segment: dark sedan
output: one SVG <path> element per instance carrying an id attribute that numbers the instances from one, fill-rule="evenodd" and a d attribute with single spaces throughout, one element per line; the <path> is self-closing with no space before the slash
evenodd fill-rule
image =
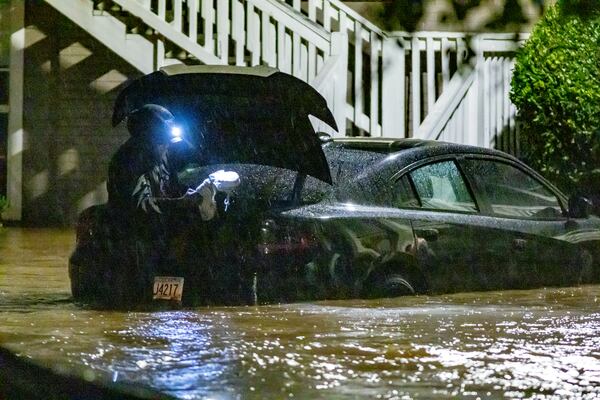
<path id="1" fill-rule="evenodd" d="M 447 143 L 407 139 L 365 138 L 333 139 L 315 135 L 306 123 L 309 113 L 335 126 L 323 99 L 294 78 L 272 71 L 240 76 L 222 69 L 218 71 L 206 69 L 154 77 L 153 85 L 140 86 L 161 91 L 156 79 L 174 82 L 173 78 L 186 77 L 185 87 L 194 86 L 189 82 L 210 82 L 204 89 L 211 93 L 211 78 L 223 82 L 223 73 L 239 87 L 253 86 L 247 93 L 239 89 L 230 108 L 206 108 L 206 101 L 194 103 L 196 108 L 184 108 L 183 116 L 203 115 L 189 126 L 205 125 L 192 136 L 203 145 L 191 147 L 202 151 L 203 157 L 182 158 L 180 180 L 192 188 L 218 169 L 237 171 L 241 181 L 217 219 L 205 223 L 195 214 L 183 214 L 173 223 L 170 259 L 150 272 L 137 270 L 134 253 L 119 250 L 119 243 L 112 239 L 110 212 L 102 205 L 83 212 L 78 227 L 78 244 L 69 264 L 74 297 L 84 301 L 127 307 L 148 298 L 181 298 L 183 305 L 259 303 L 362 297 L 382 297 L 409 294 L 526 288 L 598 282 L 600 275 L 600 218 L 589 215 L 589 205 L 584 198 L 566 198 L 559 190 L 517 159 L 499 151 Z M 115 115 L 125 114 L 118 104 L 132 105 L 133 92 L 141 103 L 146 97 L 175 109 L 183 103 L 181 89 L 160 97 L 155 92 L 141 94 L 133 85 L 127 102 L 127 88 L 117 105 Z M 257 96 L 264 105 L 273 102 L 270 117 L 260 113 L 255 101 L 244 101 L 244 96 Z M 292 103 L 301 88 L 311 101 Z M 266 87 L 266 94 L 285 86 L 277 95 L 262 96 L 257 90 Z M 131 292 L 148 292 L 148 296 L 126 296 Z M 221 101 L 219 97 L 211 94 L 210 101 Z M 219 132 L 213 138 L 205 132 Z"/>

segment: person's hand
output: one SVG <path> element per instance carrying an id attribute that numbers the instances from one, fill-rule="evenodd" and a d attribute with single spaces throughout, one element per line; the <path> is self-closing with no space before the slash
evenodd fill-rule
<path id="1" fill-rule="evenodd" d="M 194 194 L 191 195 L 195 197 L 199 195 L 199 203 L 198 207 L 202 220 L 206 221 L 211 220 L 215 216 L 217 209 L 215 198 L 216 189 L 209 179 L 205 179 L 196 189 Z"/>

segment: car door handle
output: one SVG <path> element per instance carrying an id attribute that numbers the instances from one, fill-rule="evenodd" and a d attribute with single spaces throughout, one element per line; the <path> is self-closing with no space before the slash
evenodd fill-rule
<path id="1" fill-rule="evenodd" d="M 439 231 L 436 229 L 416 229 L 415 232 L 416 236 L 426 240 L 430 242 L 435 241 L 438 239 L 439 235 Z"/>
<path id="2" fill-rule="evenodd" d="M 513 249 L 518 250 L 523 250 L 525 249 L 527 244 L 527 240 L 525 239 L 519 238 L 512 240 L 512 245 Z"/>

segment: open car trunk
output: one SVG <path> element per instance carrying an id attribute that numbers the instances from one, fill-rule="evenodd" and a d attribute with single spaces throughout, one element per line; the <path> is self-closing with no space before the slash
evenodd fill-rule
<path id="1" fill-rule="evenodd" d="M 118 124 L 133 110 L 150 103 L 162 105 L 174 114 L 184 133 L 184 140 L 179 146 L 178 152 L 201 165 L 240 163 L 266 165 L 288 169 L 331 183 L 330 172 L 318 138 L 314 133 L 308 116 L 312 115 L 336 129 L 335 121 L 323 97 L 312 87 L 299 79 L 271 68 L 263 67 L 248 68 L 220 66 L 170 66 L 136 80 L 120 93 L 114 107 L 113 124 Z"/>

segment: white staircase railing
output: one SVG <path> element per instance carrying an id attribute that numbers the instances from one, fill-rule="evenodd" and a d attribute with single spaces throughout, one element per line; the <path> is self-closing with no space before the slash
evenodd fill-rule
<path id="1" fill-rule="evenodd" d="M 279 0 L 288 4 L 311 21 L 329 32 L 339 32 L 347 37 L 350 51 L 348 61 L 348 104 L 346 116 L 351 126 L 350 134 L 367 134 L 372 136 L 411 137 L 449 83 L 453 74 L 468 59 L 466 34 L 443 32 L 420 32 L 412 33 L 398 32 L 386 33 L 339 0 Z"/>
<path id="2" fill-rule="evenodd" d="M 477 36 L 473 41 L 473 49 L 476 54 L 474 67 L 466 66 L 454 76 L 445 90 L 414 135 L 419 138 L 448 141 L 487 147 L 494 147 L 518 155 L 519 151 L 516 125 L 515 121 L 516 109 L 509 99 L 511 74 L 514 64 L 514 53 L 528 35 L 517 36 L 501 34 Z"/>
<path id="3" fill-rule="evenodd" d="M 453 76 L 470 57 L 467 35 L 460 33 L 436 32 L 385 32 L 337 0 L 72 0 L 45 0 L 145 74 L 164 65 L 178 62 L 208 64 L 269 65 L 296 76 L 314 85 L 327 99 L 336 117 L 340 134 L 400 137 L 441 137 L 472 142 L 473 138 L 450 133 L 452 116 L 474 90 L 471 85 L 452 83 L 463 78 Z M 514 50 L 512 37 L 498 35 L 489 37 L 483 42 L 496 44 L 481 52 L 488 52 L 479 68 L 487 68 L 487 83 L 510 75 L 510 61 L 504 61 L 500 69 L 492 66 L 498 63 L 494 59 L 511 60 Z M 489 116 L 496 123 L 512 123 L 511 104 Z M 455 90 L 459 86 L 466 91 L 457 104 Z M 491 125 L 486 131 L 493 138 L 496 127 Z M 477 143 L 489 145 L 488 141 L 477 139 Z M 504 90 L 502 102 L 509 99 Z M 433 135 L 432 126 L 441 131 Z M 490 87 L 481 93 L 492 93 Z M 457 121 L 457 130 L 464 130 Z M 479 130 L 486 124 L 476 124 Z M 494 89 L 492 96 L 500 95 Z"/>

